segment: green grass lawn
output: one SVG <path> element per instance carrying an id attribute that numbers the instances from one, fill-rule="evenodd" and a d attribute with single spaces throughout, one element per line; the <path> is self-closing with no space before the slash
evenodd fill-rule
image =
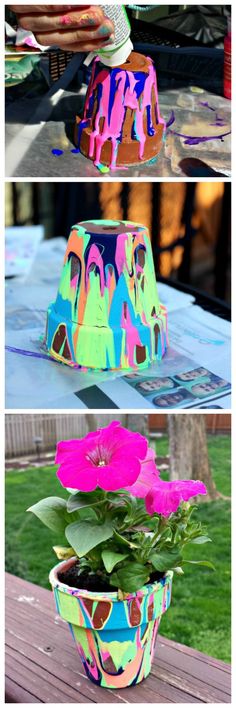
<path id="1" fill-rule="evenodd" d="M 230 662 L 230 501 L 220 500 L 215 502 L 201 504 L 196 515 L 208 528 L 208 533 L 214 543 L 201 546 L 193 546 L 187 557 L 193 559 L 206 558 L 212 561 L 216 569 L 215 573 L 202 567 L 196 568 L 186 567 L 184 576 L 174 578 L 172 605 L 161 621 L 161 633 L 171 639 L 186 644 L 225 661 Z M 24 471 L 11 471 L 6 473 L 6 570 L 49 589 L 48 577 L 49 571 L 56 561 L 52 545 L 64 545 L 64 537 L 60 538 L 44 527 L 36 517 L 25 513 L 26 509 L 41 498 L 54 495 L 67 496 L 67 492 L 60 485 L 55 474 L 55 467 L 51 466 Z M 231 465 L 230 460 L 230 438 L 226 436 L 208 437 L 209 453 L 214 479 L 218 490 L 225 495 L 230 496 Z M 156 444 L 158 455 L 166 455 L 168 451 L 168 439 L 164 435 Z"/>

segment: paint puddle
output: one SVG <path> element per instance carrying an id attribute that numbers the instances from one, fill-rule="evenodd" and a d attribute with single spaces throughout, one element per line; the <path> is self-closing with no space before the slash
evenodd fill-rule
<path id="1" fill-rule="evenodd" d="M 51 151 L 53 155 L 57 156 L 61 156 L 62 155 L 64 151 L 59 149 L 52 149 Z"/>

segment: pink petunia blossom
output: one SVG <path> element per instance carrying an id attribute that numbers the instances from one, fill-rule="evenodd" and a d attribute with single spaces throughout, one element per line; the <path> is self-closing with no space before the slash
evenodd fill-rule
<path id="1" fill-rule="evenodd" d="M 154 488 L 149 491 L 145 499 L 146 509 L 150 515 L 157 513 L 163 516 L 167 517 L 172 513 L 176 511 L 182 501 L 188 501 L 190 497 L 200 494 L 206 494 L 207 490 L 205 486 L 201 481 L 195 480 L 186 480 L 166 482 L 160 479 Z"/>
<path id="2" fill-rule="evenodd" d="M 55 462 L 61 464 L 56 474 L 64 487 L 86 492 L 93 491 L 97 486 L 107 491 L 114 491 L 133 484 L 139 476 L 142 460 L 146 457 L 147 449 L 147 441 L 142 435 L 130 431 L 122 427 L 118 421 L 114 421 L 105 428 L 90 433 L 82 439 L 58 442 Z"/>
<path id="3" fill-rule="evenodd" d="M 141 464 L 141 470 L 137 480 L 134 484 L 125 488 L 131 494 L 136 497 L 141 498 L 145 498 L 150 490 L 155 486 L 159 479 L 159 471 L 156 467 L 155 462 L 155 452 L 152 448 L 148 448 L 146 457 Z"/>

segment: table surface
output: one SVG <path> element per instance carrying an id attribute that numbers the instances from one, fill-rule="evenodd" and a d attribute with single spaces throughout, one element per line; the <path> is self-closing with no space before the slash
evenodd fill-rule
<path id="1" fill-rule="evenodd" d="M 141 396 L 135 388 L 124 378 L 125 372 L 114 372 L 80 371 L 50 360 L 42 346 L 42 339 L 45 331 L 46 313 L 49 303 L 55 300 L 66 244 L 65 239 L 59 237 L 41 242 L 29 273 L 23 277 L 9 278 L 6 282 L 6 353 L 6 408 L 45 408 L 54 409 L 127 408 L 156 410 L 152 402 L 155 392 L 148 397 Z M 155 363 L 139 374 L 142 377 L 167 377 L 200 367 L 204 367 L 218 377 L 230 382 L 230 325 L 225 318 L 227 313 L 220 307 L 221 318 L 214 316 L 218 310 L 219 303 L 205 301 L 194 304 L 194 296 L 160 282 L 158 288 L 160 300 L 167 308 L 168 313 L 170 346 L 162 361 Z M 225 391 L 220 391 L 220 399 L 210 396 L 212 404 L 229 409 L 231 405 L 228 384 Z M 195 397 L 181 405 L 209 406 L 209 394 L 202 399 Z M 33 239 L 34 227 L 30 227 L 30 238 Z M 16 228 L 18 239 L 20 229 Z M 49 270 L 48 263 L 53 264 Z"/>
<path id="2" fill-rule="evenodd" d="M 169 640 L 159 636 L 151 675 L 140 685 L 116 691 L 95 686 L 81 671 L 80 661 L 67 626 L 55 613 L 54 602 L 51 592 L 6 573 L 6 703 L 15 703 L 144 703 L 230 703 L 231 669 L 229 665 L 186 646 Z"/>
<path id="3" fill-rule="evenodd" d="M 159 93 L 160 111 L 166 122 L 174 118 L 174 122 L 168 130 L 162 150 L 158 157 L 149 162 L 101 175 L 91 160 L 86 159 L 82 154 L 72 154 L 75 114 L 81 114 L 87 87 L 83 84 L 79 90 L 72 92 L 66 86 L 53 97 L 53 108 L 49 114 L 47 95 L 31 98 L 27 96 L 13 101 L 7 101 L 6 112 L 6 177 L 13 177 L 84 177 L 94 179 L 124 178 L 163 177 L 173 176 L 183 178 L 184 174 L 180 167 L 180 163 L 183 158 L 199 158 L 213 169 L 222 173 L 228 178 L 231 173 L 231 144 L 230 140 L 231 102 L 224 98 L 205 91 L 193 93 L 189 87 L 178 90 L 163 91 Z M 187 143 L 185 137 L 205 136 L 203 141 Z M 52 155 L 52 149 L 60 149 L 63 153 L 59 156 Z M 221 140 L 221 134 L 226 135 Z M 209 135 L 214 138 L 209 140 Z"/>

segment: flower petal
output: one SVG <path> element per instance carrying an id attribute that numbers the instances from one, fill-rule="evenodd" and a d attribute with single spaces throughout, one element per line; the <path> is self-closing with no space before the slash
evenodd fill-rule
<path id="1" fill-rule="evenodd" d="M 63 486 L 67 488 L 69 487 L 79 491 L 93 491 L 97 486 L 97 468 L 90 464 L 85 465 L 79 471 L 73 464 L 69 464 L 63 463 L 60 467 L 57 472 L 57 476 Z"/>
<path id="2" fill-rule="evenodd" d="M 148 448 L 147 454 L 145 459 L 141 463 L 141 470 L 136 482 L 132 485 L 124 488 L 134 496 L 140 498 L 145 498 L 150 490 L 155 486 L 159 478 L 159 471 L 155 464 L 155 452 L 152 448 Z"/>
<path id="3" fill-rule="evenodd" d="M 66 455 L 72 455 L 76 456 L 78 451 L 83 448 L 85 438 L 75 439 L 60 441 L 57 444 L 55 460 L 55 464 L 59 464 L 64 461 Z M 90 433 L 86 436 L 87 444 L 91 441 L 91 443 L 93 439 L 95 444 L 98 431 Z"/>
<path id="4" fill-rule="evenodd" d="M 168 516 L 176 511 L 182 501 L 188 501 L 190 497 L 200 494 L 206 494 L 207 490 L 204 484 L 197 480 L 182 480 L 167 482 L 160 479 L 153 489 L 149 491 L 145 499 L 146 509 L 149 514 L 157 513 L 164 516 Z"/>
<path id="5" fill-rule="evenodd" d="M 69 487 L 83 491 L 90 491 L 98 486 L 108 491 L 112 491 L 120 489 L 135 482 L 140 472 L 140 461 L 145 458 L 147 451 L 147 440 L 141 435 L 123 428 L 119 421 L 113 421 L 109 426 L 88 434 L 84 439 L 65 441 L 61 441 L 57 447 L 56 462 L 61 464 L 58 475 L 61 482 L 65 487 Z"/>
<path id="6" fill-rule="evenodd" d="M 140 461 L 135 458 L 131 460 L 133 465 L 127 464 L 127 457 L 125 456 L 122 461 L 121 457 L 117 462 L 112 461 L 109 465 L 99 468 L 99 487 L 107 491 L 115 491 L 121 489 L 123 489 L 125 485 L 124 480 L 128 480 L 128 483 L 132 484 L 137 478 L 139 474 L 140 470 Z"/>

